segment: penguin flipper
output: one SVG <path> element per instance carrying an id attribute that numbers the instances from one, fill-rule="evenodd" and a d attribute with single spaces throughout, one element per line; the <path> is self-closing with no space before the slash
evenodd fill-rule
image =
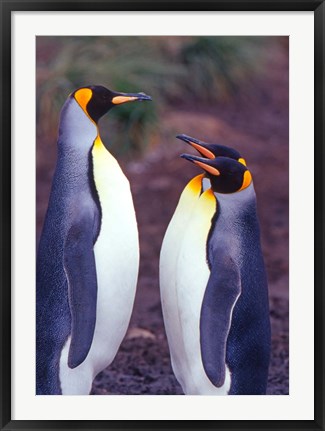
<path id="1" fill-rule="evenodd" d="M 68 367 L 74 368 L 81 364 L 88 355 L 92 343 L 96 321 L 97 291 L 97 277 L 95 259 L 93 247 L 93 237 L 91 229 L 85 229 L 85 226 L 90 226 L 90 218 L 84 215 L 78 221 L 73 224 L 68 233 L 66 240 L 64 251 L 64 265 L 68 280 L 69 298 L 69 302 L 71 314 L 71 340 L 68 358 Z"/>
<path id="2" fill-rule="evenodd" d="M 235 263 L 230 256 L 224 255 L 224 249 L 219 254 L 217 252 L 218 260 L 212 264 L 211 272 L 205 292 L 202 304 L 200 320 L 200 338 L 202 361 L 204 369 L 209 379 L 216 387 L 220 387 L 224 384 L 226 369 L 226 351 L 227 339 L 231 325 L 231 320 L 233 308 L 241 291 L 239 271 Z"/>

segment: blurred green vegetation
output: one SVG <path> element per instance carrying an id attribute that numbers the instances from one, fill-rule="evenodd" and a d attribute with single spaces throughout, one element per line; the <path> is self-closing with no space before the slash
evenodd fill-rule
<path id="1" fill-rule="evenodd" d="M 60 111 L 67 96 L 79 86 L 101 84 L 115 91 L 130 92 L 144 92 L 152 96 L 154 102 L 130 103 L 115 108 L 101 120 L 100 128 L 104 143 L 108 141 L 113 154 L 132 156 L 145 152 L 149 145 L 153 145 L 159 126 L 159 117 L 168 109 L 190 104 L 196 107 L 224 103 L 249 95 L 258 76 L 262 75 L 265 67 L 265 52 L 272 43 L 279 43 L 280 38 L 258 37 L 199 37 L 195 36 L 173 37 L 154 36 L 150 37 L 63 37 L 43 36 L 37 38 L 37 106 L 38 138 L 45 136 L 49 139 L 55 139 Z"/>

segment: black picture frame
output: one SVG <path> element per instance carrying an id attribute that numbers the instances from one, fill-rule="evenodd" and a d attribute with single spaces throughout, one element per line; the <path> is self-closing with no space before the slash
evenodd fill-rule
<path id="1" fill-rule="evenodd" d="M 74 1 L 23 1 L 0 0 L 1 10 L 1 70 L 2 74 L 1 85 L 1 151 L 0 155 L 1 165 L 1 286 L 0 294 L 1 314 L 1 370 L 0 374 L 1 414 L 1 430 L 58 429 L 74 430 L 79 429 L 115 430 L 140 429 L 216 429 L 220 430 L 227 429 L 237 430 L 252 429 L 284 430 L 288 429 L 325 430 L 324 412 L 325 402 L 324 395 L 325 363 L 324 352 L 324 261 L 323 240 L 325 232 L 323 224 L 324 212 L 323 206 L 324 184 L 324 116 L 324 32 L 325 10 L 324 1 L 316 0 L 260 0 L 188 1 L 115 1 L 99 0 L 91 2 L 82 0 Z M 255 11 L 313 11 L 315 28 L 314 38 L 315 94 L 315 114 L 314 118 L 315 136 L 315 286 L 315 301 L 314 305 L 315 315 L 315 379 L 314 383 L 315 393 L 314 420 L 306 421 L 291 420 L 285 421 L 147 421 L 83 421 L 71 420 L 67 421 L 11 420 L 11 239 L 11 55 L 11 13 L 17 11 L 89 11 L 99 11 Z"/>

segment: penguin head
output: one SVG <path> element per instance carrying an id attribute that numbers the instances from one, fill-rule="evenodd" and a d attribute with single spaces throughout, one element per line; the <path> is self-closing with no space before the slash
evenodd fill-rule
<path id="1" fill-rule="evenodd" d="M 210 159 L 194 156 L 187 154 L 182 154 L 181 157 L 197 165 L 203 169 L 210 180 L 213 191 L 217 193 L 230 194 L 246 189 L 252 183 L 252 176 L 250 172 L 244 164 L 228 157 L 219 156 L 213 159 Z"/>
<path id="2" fill-rule="evenodd" d="M 184 134 L 180 134 L 175 137 L 187 143 L 197 150 L 202 156 L 209 159 L 213 159 L 217 157 L 227 157 L 235 160 L 241 163 L 246 166 L 246 161 L 242 157 L 238 151 L 230 147 L 224 146 L 225 145 L 207 143 L 192 137 L 188 136 Z"/>
<path id="3" fill-rule="evenodd" d="M 143 93 L 123 93 L 115 92 L 99 85 L 92 85 L 76 89 L 70 96 L 70 98 L 74 98 L 86 114 L 93 122 L 97 123 L 99 119 L 113 107 L 120 104 L 132 101 L 152 100 L 151 97 Z"/>

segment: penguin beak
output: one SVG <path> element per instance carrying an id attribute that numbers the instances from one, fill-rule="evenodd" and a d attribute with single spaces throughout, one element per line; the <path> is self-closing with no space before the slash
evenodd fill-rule
<path id="1" fill-rule="evenodd" d="M 213 175 L 218 176 L 220 175 L 220 171 L 214 167 L 210 165 L 211 161 L 207 159 L 187 154 L 182 154 L 180 157 L 185 159 L 197 165 L 203 169 L 207 172 Z"/>
<path id="2" fill-rule="evenodd" d="M 128 102 L 135 101 L 142 101 L 147 100 L 151 101 L 153 99 L 152 98 L 144 93 L 140 92 L 141 93 L 116 93 L 116 94 L 112 99 L 112 103 L 116 105 Z"/>
<path id="3" fill-rule="evenodd" d="M 198 151 L 205 157 L 209 159 L 214 159 L 215 155 L 209 150 L 208 146 L 209 145 L 204 142 L 184 134 L 181 134 L 176 136 L 176 138 L 181 140 L 189 144 Z"/>

